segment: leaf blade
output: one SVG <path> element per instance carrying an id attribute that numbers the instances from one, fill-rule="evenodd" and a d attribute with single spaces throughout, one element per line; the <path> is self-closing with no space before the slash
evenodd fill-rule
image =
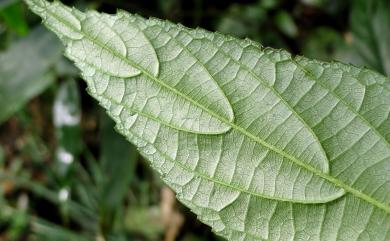
<path id="1" fill-rule="evenodd" d="M 343 195 L 344 191 L 334 186 L 333 179 L 323 175 L 321 171 L 328 172 L 326 156 L 323 152 L 316 150 L 312 151 L 311 149 L 308 151 L 311 159 L 305 160 L 299 160 L 301 156 L 295 154 L 293 149 L 289 152 L 283 150 L 283 146 L 278 145 L 278 143 L 269 143 L 265 140 L 251 133 L 251 130 L 233 123 L 219 115 L 208 108 L 201 105 L 176 89 L 169 84 L 169 80 L 162 80 L 167 77 L 161 72 L 159 76 L 155 77 L 148 73 L 138 66 L 134 65 L 148 78 L 170 91 L 183 97 L 198 106 L 217 120 L 229 127 L 225 131 L 231 128 L 272 151 L 271 158 L 276 158 L 277 162 L 269 164 L 273 167 L 268 167 L 268 170 L 274 173 L 269 178 L 278 182 L 274 187 L 268 190 L 264 190 L 264 185 L 273 185 L 261 183 L 253 185 L 252 189 L 256 190 L 257 195 L 282 201 L 290 201 L 306 203 L 318 203 L 330 201 Z M 130 115 L 126 119 L 127 122 L 133 118 L 131 113 L 136 113 L 136 118 L 141 117 L 146 118 L 157 123 L 164 123 L 159 119 L 154 117 L 148 113 L 144 113 L 133 108 L 134 104 L 134 100 L 124 100 L 127 104 L 122 103 L 124 96 L 135 96 L 132 92 L 124 94 L 126 90 L 131 90 L 136 89 L 139 95 L 144 96 L 149 94 L 151 87 L 147 88 L 143 87 L 146 91 L 134 86 L 129 86 L 134 80 L 143 81 L 142 76 L 133 76 L 133 81 L 124 81 L 117 76 L 113 76 L 88 61 L 80 61 L 72 51 L 74 42 L 80 41 L 79 39 L 73 40 L 66 39 L 65 42 L 68 46 L 66 52 L 68 56 L 75 61 L 79 68 L 83 70 L 83 76 L 89 84 L 89 90 L 106 108 L 111 110 L 111 115 L 118 115 L 122 113 L 124 109 L 128 111 Z M 124 15 L 132 22 L 139 27 L 144 26 L 143 32 L 150 40 L 153 37 L 147 34 L 152 34 L 156 31 L 153 27 L 158 27 L 158 20 L 151 20 L 147 22 L 140 18 L 120 12 L 118 19 Z M 303 167 L 304 170 L 303 179 L 310 180 L 305 185 L 309 186 L 310 191 L 305 191 L 309 188 L 305 187 L 303 192 L 303 185 L 299 194 L 293 194 L 294 190 L 284 190 L 284 179 L 295 181 L 301 173 L 298 167 Z M 98 41 L 96 36 L 88 36 L 89 30 L 84 31 L 82 26 L 79 34 L 83 36 L 81 39 L 86 38 L 98 47 L 105 48 L 104 44 Z M 286 174 L 282 179 L 278 178 L 279 173 L 271 170 L 273 168 L 282 168 L 290 168 L 294 169 L 294 175 Z M 166 38 L 175 39 L 171 34 L 162 34 L 164 29 L 160 27 L 159 35 L 155 37 L 159 41 L 166 41 Z M 185 44 L 175 40 L 171 40 L 183 49 L 191 56 L 200 62 L 197 56 L 192 52 L 186 48 Z M 172 64 L 164 68 L 164 63 L 160 59 L 161 70 L 168 71 L 167 76 L 171 77 L 172 68 L 175 68 Z M 163 51 L 170 52 L 173 46 L 169 45 L 169 49 L 161 47 L 155 49 L 162 51 L 158 54 L 163 55 Z M 289 159 L 297 166 L 291 167 L 283 163 L 284 158 Z M 315 162 L 320 155 L 323 161 L 319 163 L 321 170 L 317 170 L 318 165 Z M 183 131 L 189 130 L 177 128 L 173 125 L 164 124 L 171 128 Z M 322 197 L 321 192 L 317 193 L 316 189 L 325 190 L 326 194 Z M 291 125 L 283 124 L 294 128 L 297 120 L 294 120 Z M 86 16 L 78 18 L 84 19 L 91 15 L 96 15 L 96 13 L 87 14 Z M 278 96 L 274 96 L 274 102 L 278 105 Z M 290 133 L 290 139 L 295 137 L 296 133 Z M 305 152 L 307 148 L 303 146 L 300 151 Z M 116 50 L 108 48 L 107 50 L 116 53 Z M 55 7 L 62 7 L 59 3 L 55 3 Z M 246 188 L 235 187 L 238 190 L 245 190 Z M 113 54 L 120 59 L 124 58 L 117 54 Z M 302 137 L 307 138 L 307 130 Z M 105 79 L 104 87 L 100 86 Z M 312 173 L 316 173 L 314 177 L 311 177 Z M 281 190 L 274 190 L 280 186 Z M 159 45 L 156 39 L 154 44 Z M 117 123 L 122 121 L 117 118 Z M 314 166 L 310 163 L 313 159 Z M 127 123 L 128 127 L 133 123 Z M 199 175 L 205 178 L 207 175 Z M 178 68 L 183 68 L 180 64 Z M 309 142 L 309 147 L 313 144 Z M 294 145 L 295 148 L 300 145 Z M 304 158 L 306 153 L 302 154 Z M 277 123 L 276 127 L 281 124 Z M 75 32 L 78 29 L 74 28 Z M 287 119 L 290 117 L 287 114 Z M 154 30 L 148 32 L 150 29 Z M 205 66 L 202 67 L 207 70 Z M 207 73 L 211 76 L 213 74 Z M 317 186 L 319 188 L 312 188 Z M 276 194 L 274 192 L 281 192 Z M 316 197 L 317 194 L 320 198 Z M 272 156 L 276 154 L 276 157 Z M 45 6 L 49 9 L 50 7 Z M 129 62 L 133 64 L 134 62 Z"/>
<path id="2" fill-rule="evenodd" d="M 175 93 L 163 80 L 175 67 L 164 62 L 163 52 L 173 48 L 159 44 L 168 38 L 202 65 L 225 94 L 234 112 L 234 120 L 230 121 L 215 113 L 214 117 L 227 125 L 229 129 L 214 136 L 209 133 L 197 133 L 171 126 L 141 112 L 134 115 L 131 102 L 115 100 L 115 92 L 132 89 L 128 82 L 122 86 L 113 86 L 121 80 L 103 73 L 96 74 L 85 66 L 80 66 L 93 96 L 97 98 L 116 122 L 118 130 L 139 148 L 141 152 L 176 192 L 180 200 L 188 206 L 218 233 L 232 240 L 355 240 L 374 237 L 378 240 L 386 240 L 388 235 L 386 231 L 390 224 L 388 195 L 389 149 L 385 139 L 379 137 L 388 129 L 374 131 L 374 127 L 354 110 L 364 102 L 367 109 L 378 106 L 378 100 L 371 104 L 364 101 L 367 92 L 353 92 L 340 85 L 335 95 L 333 88 L 326 86 L 326 78 L 311 73 L 299 58 L 294 59 L 286 52 L 263 48 L 247 40 L 239 40 L 218 34 L 214 34 L 201 30 L 192 30 L 176 25 L 154 19 L 147 20 L 129 15 L 138 25 L 154 47 L 160 62 L 159 76 L 150 78 Z M 112 87 L 112 93 L 99 92 L 101 81 L 106 81 L 105 85 Z M 354 79 L 353 75 L 338 65 L 334 66 L 349 78 Z M 360 222 L 355 222 L 351 215 L 358 210 L 361 214 Z M 369 78 L 358 77 L 364 82 L 363 89 L 370 86 Z M 148 88 L 139 88 L 136 93 L 147 94 Z M 132 76 L 133 80 L 142 81 L 142 75 Z M 381 82 L 387 83 L 388 79 L 377 75 Z M 317 72 L 321 65 L 327 66 L 327 63 L 317 63 Z M 387 110 L 379 110 L 375 113 L 384 114 Z M 349 80 L 353 85 L 358 82 Z M 359 234 L 354 230 L 363 230 Z M 309 227 L 301 230 L 300 226 Z"/>

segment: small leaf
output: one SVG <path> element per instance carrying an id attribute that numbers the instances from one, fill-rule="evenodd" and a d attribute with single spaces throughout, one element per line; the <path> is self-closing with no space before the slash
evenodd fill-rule
<path id="1" fill-rule="evenodd" d="M 68 51 L 77 40 L 65 39 L 61 27 L 54 30 L 64 40 L 68 55 L 80 69 L 92 96 L 98 100 L 117 124 L 117 130 L 135 144 L 143 155 L 177 193 L 178 198 L 219 234 L 231 240 L 388 240 L 390 227 L 390 101 L 389 79 L 372 71 L 338 63 L 328 63 L 292 56 L 284 51 L 264 48 L 249 40 L 241 40 L 199 29 L 193 30 L 161 20 L 144 18 L 120 12 L 116 15 L 99 14 L 95 12 L 79 13 L 72 10 L 80 22 L 92 15 L 104 22 L 112 22 L 110 29 L 122 37 L 124 33 L 143 36 L 147 39 L 146 52 L 151 45 L 159 62 L 159 72 L 155 76 L 143 64 L 135 62 L 129 54 L 125 59 L 114 47 L 104 47 L 110 37 L 84 28 L 83 23 L 77 33 L 92 46 L 90 54 L 99 57 L 100 65 L 90 64 Z M 123 77 L 102 71 L 101 64 L 116 61 L 125 62 L 141 72 L 137 76 Z M 50 3 L 39 0 L 27 0 L 34 11 L 48 19 L 47 13 L 57 20 L 61 19 Z M 129 28 L 120 27 L 119 21 L 128 21 Z M 56 3 L 59 12 L 68 7 Z M 40 11 L 36 11 L 36 6 L 46 6 Z M 190 122 L 179 122 L 188 117 Z M 134 52 L 143 51 L 139 46 Z M 149 65 L 154 66 L 154 58 Z"/>

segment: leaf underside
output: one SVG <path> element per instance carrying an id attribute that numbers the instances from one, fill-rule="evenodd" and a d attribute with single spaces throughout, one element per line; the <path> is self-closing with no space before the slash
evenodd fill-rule
<path id="1" fill-rule="evenodd" d="M 58 2 L 51 3 L 41 0 L 26 0 L 32 10 L 42 17 L 46 26 L 56 33 L 66 46 L 66 54 L 79 68 L 88 85 L 88 91 L 107 111 L 117 124 L 117 130 L 131 141 L 176 192 L 178 198 L 219 234 L 230 240 L 390 240 L 390 101 L 390 80 L 371 71 L 339 63 L 328 63 L 294 57 L 282 50 L 266 49 L 249 40 L 241 40 L 200 29 L 193 30 L 161 20 L 144 18 L 121 11 L 114 15 L 102 14 L 92 11 L 84 13 L 67 7 Z"/>

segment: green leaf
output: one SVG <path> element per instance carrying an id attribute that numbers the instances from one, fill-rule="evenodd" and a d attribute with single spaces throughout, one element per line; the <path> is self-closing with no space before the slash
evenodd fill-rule
<path id="1" fill-rule="evenodd" d="M 390 25 L 390 3 L 386 0 L 374 0 L 370 1 L 362 0 L 353 1 L 353 8 L 350 17 L 351 27 L 353 35 L 353 44 L 356 49 L 367 65 L 384 74 L 390 75 L 390 31 L 389 33 Z"/>
<path id="2" fill-rule="evenodd" d="M 277 12 L 274 18 L 274 21 L 279 30 L 287 36 L 291 38 L 297 37 L 298 33 L 298 29 L 296 25 L 292 16 L 286 11 L 285 11 L 282 10 Z"/>
<path id="3" fill-rule="evenodd" d="M 73 78 L 69 78 L 61 83 L 56 94 L 53 106 L 53 122 L 57 139 L 57 146 L 55 152 L 55 159 L 56 161 L 53 166 L 55 177 L 58 183 L 57 187 L 60 204 L 60 209 L 63 220 L 67 220 L 70 213 L 68 203 L 74 192 L 75 186 L 76 186 L 72 178 L 74 174 L 74 163 L 78 161 L 78 155 L 81 153 L 82 141 L 80 124 L 81 120 L 81 108 L 79 88 L 77 83 Z"/>
<path id="4" fill-rule="evenodd" d="M 327 63 L 299 57 L 294 58 L 285 51 L 264 48 L 249 40 L 241 40 L 200 29 L 193 30 L 164 21 L 144 18 L 121 11 L 114 15 L 101 14 L 94 12 L 83 13 L 56 2 L 51 3 L 40 0 L 26 0 L 32 10 L 43 18 L 46 25 L 59 35 L 66 46 L 66 54 L 81 70 L 90 94 L 99 101 L 116 123 L 118 131 L 127 137 L 176 192 L 179 199 L 196 213 L 201 220 L 211 226 L 215 232 L 231 240 L 390 240 L 390 150 L 390 79 L 371 71 L 339 63 Z"/>
<path id="5" fill-rule="evenodd" d="M 40 27 L 32 31 L 27 37 L 20 40 L 11 46 L 6 52 L 0 53 L 0 123 L 4 121 L 23 106 L 28 101 L 42 92 L 53 82 L 54 78 L 53 73 L 49 72 L 49 68 L 61 57 L 61 45 L 52 34 Z"/>
<path id="6" fill-rule="evenodd" d="M 85 241 L 89 241 L 93 238 L 84 234 L 77 233 L 69 229 L 67 229 L 63 227 L 52 223 L 42 219 L 37 218 L 33 218 L 31 222 L 32 237 L 33 237 L 37 240 L 46 240 L 67 241 L 72 240 Z"/>
<path id="7" fill-rule="evenodd" d="M 114 234 L 117 228 L 123 226 L 124 207 L 123 203 L 127 194 L 129 193 L 130 184 L 135 175 L 135 170 L 136 162 L 139 156 L 138 152 L 135 147 L 128 142 L 119 134 L 114 129 L 115 123 L 107 114 L 102 112 L 100 119 L 100 158 L 99 162 L 102 175 L 102 181 L 97 183 L 97 189 L 99 192 L 99 201 L 100 223 L 102 227 L 103 233 L 110 232 L 108 233 Z"/>
<path id="8" fill-rule="evenodd" d="M 116 132 L 114 130 L 115 123 L 105 114 L 101 116 L 100 121 L 101 126 L 100 129 L 101 151 L 100 162 L 101 168 L 104 175 L 105 182 L 104 182 L 101 195 L 105 206 L 112 210 L 119 207 L 128 191 L 130 182 L 134 175 L 136 161 L 138 157 L 138 153 L 135 147 L 129 143 L 121 136 Z"/>
<path id="9" fill-rule="evenodd" d="M 304 56 L 311 58 L 316 58 L 320 60 L 330 61 L 334 60 L 352 64 L 356 66 L 364 66 L 362 60 L 352 45 L 347 43 L 340 32 L 328 27 L 320 27 L 308 34 L 302 43 L 302 51 Z"/>
<path id="10" fill-rule="evenodd" d="M 18 2 L 15 3 L 10 5 L 5 8 L 1 9 L 0 10 L 0 19 L 2 18 L 4 21 L 9 27 L 9 28 L 13 30 L 20 35 L 26 35 L 28 31 L 28 27 L 26 19 L 23 12 L 22 3 Z"/>
<path id="11" fill-rule="evenodd" d="M 68 173 L 74 161 L 80 153 L 82 145 L 81 138 L 81 130 L 80 126 L 81 116 L 81 108 L 79 88 L 75 80 L 70 78 L 60 84 L 53 106 L 53 122 L 56 133 L 58 146 L 56 152 L 56 156 L 57 162 L 55 166 L 58 171 L 58 175 L 64 180 Z M 69 183 L 65 184 L 69 186 Z"/>
<path id="12" fill-rule="evenodd" d="M 24 35 L 27 34 L 28 30 L 28 26 L 23 12 L 22 3 L 18 2 L 15 3 L 10 5 L 2 9 L 0 8 L 0 18 L 2 18 L 7 25 L 13 30 L 20 35 Z"/>

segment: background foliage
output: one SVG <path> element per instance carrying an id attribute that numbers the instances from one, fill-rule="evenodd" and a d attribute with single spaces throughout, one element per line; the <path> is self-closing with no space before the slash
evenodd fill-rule
<path id="1" fill-rule="evenodd" d="M 77 70 L 61 56 L 62 47 L 53 35 L 39 25 L 39 19 L 28 11 L 20 0 L 0 0 L 0 240 L 130 240 L 151 241 L 160 240 L 173 241 L 222 240 L 215 236 L 188 211 L 175 201 L 174 194 L 165 186 L 133 147 L 114 131 L 112 122 L 85 91 L 85 83 L 79 79 Z M 177 0 L 78 0 L 65 2 L 81 9 L 90 8 L 114 14 L 118 8 L 146 16 L 152 16 L 182 23 L 190 28 L 199 26 L 211 30 L 253 39 L 267 46 L 286 49 L 293 53 L 324 60 L 337 60 L 361 66 L 366 66 L 388 75 L 390 71 L 390 5 L 386 0 L 356 0 L 352 1 L 326 0 L 254 0 L 250 1 L 196 0 L 181 1 Z"/>

